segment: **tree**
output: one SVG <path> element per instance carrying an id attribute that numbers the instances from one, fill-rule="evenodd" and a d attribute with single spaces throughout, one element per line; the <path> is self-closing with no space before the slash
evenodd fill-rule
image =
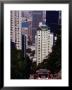
<path id="1" fill-rule="evenodd" d="M 58 34 L 57 39 L 55 46 L 54 44 L 53 51 L 50 55 L 48 59 L 48 69 L 50 69 L 52 73 L 55 73 L 61 70 L 61 36 L 59 35 Z"/>
<path id="2" fill-rule="evenodd" d="M 36 62 L 32 62 L 31 70 L 31 74 L 35 74 L 37 69 L 37 67 Z"/>
<path id="3" fill-rule="evenodd" d="M 15 43 L 11 43 L 11 78 L 14 79 L 28 79 L 30 74 L 30 72 L 31 62 L 28 56 L 27 55 L 24 59 L 23 54 L 21 50 L 17 50 L 14 44 Z"/>

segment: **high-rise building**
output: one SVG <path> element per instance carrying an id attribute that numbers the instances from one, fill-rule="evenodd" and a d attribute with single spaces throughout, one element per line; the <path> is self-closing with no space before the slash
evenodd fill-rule
<path id="1" fill-rule="evenodd" d="M 25 58 L 26 55 L 26 37 L 23 33 L 22 35 L 22 51 Z"/>
<path id="2" fill-rule="evenodd" d="M 22 28 L 22 33 L 23 33 L 28 36 L 28 30 L 29 32 L 28 26 L 28 22 L 27 21 L 23 21 L 22 23 L 22 27 L 21 30 Z"/>
<path id="3" fill-rule="evenodd" d="M 41 23 L 38 29 L 37 28 L 37 33 L 35 37 L 35 42 L 36 50 L 35 54 L 36 52 L 37 64 L 37 65 L 43 61 L 46 57 L 47 55 L 48 57 L 48 55 L 52 50 L 51 51 L 53 43 L 52 34 L 50 38 L 50 32 L 49 28 L 45 25 L 41 25 Z"/>
<path id="4" fill-rule="evenodd" d="M 25 35 L 26 33 L 28 37 L 28 41 L 31 45 L 32 41 L 32 20 L 29 16 L 29 18 L 23 17 L 22 20 L 22 33 L 23 31 Z"/>
<path id="5" fill-rule="evenodd" d="M 49 50 L 50 54 L 52 52 L 52 48 L 54 44 L 54 37 L 53 33 L 50 33 L 50 52 Z"/>
<path id="6" fill-rule="evenodd" d="M 28 29 L 29 29 L 28 34 L 29 44 L 32 45 L 32 19 L 30 19 L 32 18 L 28 19 L 29 26 Z"/>
<path id="7" fill-rule="evenodd" d="M 11 18 L 11 42 L 14 42 L 17 49 L 20 50 L 22 49 L 21 43 L 22 45 L 21 34 L 21 12 L 19 11 L 12 11 L 10 12 Z"/>
<path id="8" fill-rule="evenodd" d="M 24 18 L 28 18 L 28 19 L 32 17 L 32 11 L 21 11 L 21 15 L 23 19 L 24 16 Z"/>
<path id="9" fill-rule="evenodd" d="M 34 44 L 35 40 L 35 36 L 37 28 L 38 28 L 39 22 L 42 22 L 43 20 L 43 11 L 32 11 L 32 35 L 33 39 L 32 37 L 33 40 L 32 40 Z"/>

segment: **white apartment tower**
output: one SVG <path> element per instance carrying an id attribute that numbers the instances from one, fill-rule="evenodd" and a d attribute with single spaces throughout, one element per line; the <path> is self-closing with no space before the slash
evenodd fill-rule
<path id="1" fill-rule="evenodd" d="M 21 11 L 11 11 L 10 14 L 11 12 L 10 16 L 11 14 L 11 41 L 15 43 L 16 47 L 18 50 L 22 49 L 22 45 L 20 44 L 22 44 L 21 37 L 22 39 L 21 34 Z"/>
<path id="2" fill-rule="evenodd" d="M 49 50 L 50 54 L 52 52 L 53 42 L 54 40 L 53 33 L 50 33 L 50 52 Z"/>
<path id="3" fill-rule="evenodd" d="M 46 57 L 47 55 L 48 57 L 48 54 L 53 50 L 51 49 L 53 44 L 52 42 L 53 42 L 52 35 L 51 36 L 50 38 L 50 31 L 46 25 L 42 25 L 40 24 L 38 29 L 37 32 L 36 36 L 35 37 L 36 50 L 35 54 L 36 52 L 37 64 L 37 65 L 43 61 Z M 51 40 L 52 40 L 52 41 L 51 41 Z"/>

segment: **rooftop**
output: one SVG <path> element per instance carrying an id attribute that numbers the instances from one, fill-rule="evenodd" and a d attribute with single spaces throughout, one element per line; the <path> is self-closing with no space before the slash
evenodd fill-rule
<path id="1" fill-rule="evenodd" d="M 51 29 L 50 28 L 46 26 L 40 26 L 42 27 L 38 27 L 37 30 L 40 30 L 38 31 L 43 30 L 45 31 L 46 29 L 46 31 Z"/>
<path id="2" fill-rule="evenodd" d="M 50 30 L 50 28 L 45 24 L 40 23 L 38 28 L 36 29 L 39 30 Z"/>

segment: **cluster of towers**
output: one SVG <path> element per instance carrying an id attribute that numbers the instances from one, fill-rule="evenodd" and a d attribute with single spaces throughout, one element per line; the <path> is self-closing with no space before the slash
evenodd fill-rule
<path id="1" fill-rule="evenodd" d="M 12 41 L 15 45 L 17 49 L 18 50 L 22 50 L 25 57 L 26 49 L 28 48 L 28 44 L 29 45 L 35 44 L 35 53 L 37 64 L 41 63 L 46 57 L 51 51 L 52 53 L 53 39 L 53 33 L 50 32 L 50 28 L 46 25 L 47 20 L 46 22 L 46 11 L 12 11 L 10 12 L 11 18 L 11 25 L 10 27 L 11 31 L 10 29 L 11 35 L 11 43 Z"/>

